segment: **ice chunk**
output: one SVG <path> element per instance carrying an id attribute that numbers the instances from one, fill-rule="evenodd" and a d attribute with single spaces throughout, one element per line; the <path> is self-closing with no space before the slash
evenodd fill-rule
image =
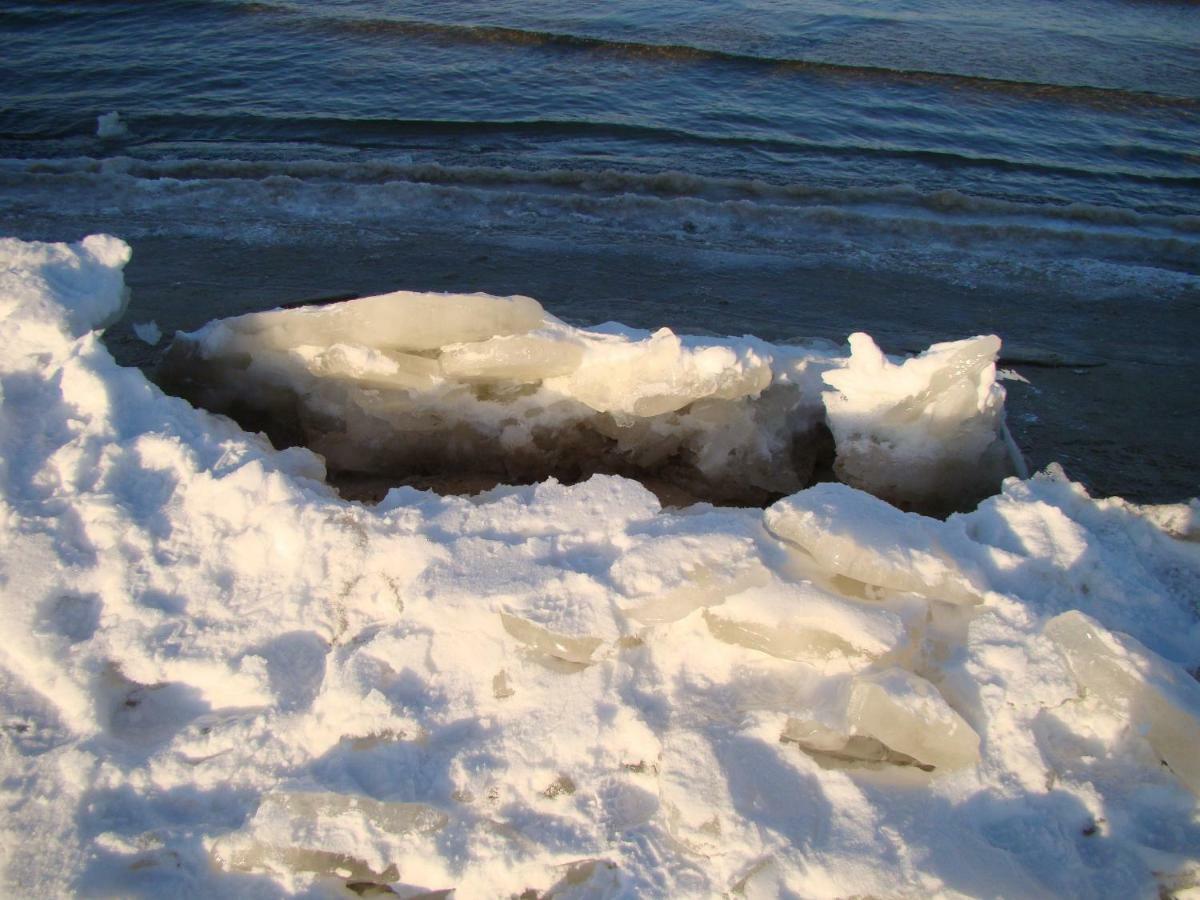
<path id="1" fill-rule="evenodd" d="M 941 545 L 937 533 L 947 526 L 939 521 L 904 512 L 872 496 L 840 484 L 826 482 L 780 501 L 763 512 L 767 530 L 784 540 L 800 546 L 825 570 L 865 583 L 899 591 L 908 591 L 958 604 L 979 603 L 981 596 L 970 580 Z"/>
<path id="2" fill-rule="evenodd" d="M 345 380 L 365 388 L 411 390 L 427 389 L 441 381 L 441 371 L 437 361 L 416 355 L 395 351 L 384 351 L 360 346 L 337 343 L 327 346 L 303 345 L 290 349 L 288 356 L 297 360 L 315 378 Z"/>
<path id="3" fill-rule="evenodd" d="M 651 334 L 618 329 L 586 331 L 561 323 L 530 298 L 396 293 L 325 306 L 271 311 L 211 323 L 193 334 L 177 335 L 159 372 L 163 385 L 204 407 L 232 415 L 250 430 L 264 430 L 275 443 L 306 445 L 325 457 L 330 472 L 397 481 L 422 476 L 480 477 L 486 483 L 521 483 L 554 477 L 570 483 L 597 472 L 638 477 L 662 487 L 663 495 L 755 506 L 802 488 L 833 461 L 824 405 L 833 394 L 822 394 L 820 376 L 837 363 L 824 349 L 773 346 L 753 338 L 679 337 L 666 328 Z M 931 439 L 925 419 L 903 426 L 931 446 L 950 448 L 954 428 L 973 434 L 975 409 L 936 403 L 938 436 Z M 887 442 L 875 448 L 897 472 L 911 466 L 912 446 L 903 443 L 897 458 Z M 867 407 L 878 387 L 863 379 Z M 954 424 L 958 412 L 970 420 Z"/>
<path id="4" fill-rule="evenodd" d="M 503 612 L 499 614 L 504 628 L 510 635 L 536 651 L 550 657 L 579 665 L 590 665 L 593 661 L 593 654 L 602 642 L 600 638 L 589 636 L 570 636 L 553 632 L 518 616 Z"/>
<path id="5" fill-rule="evenodd" d="M 369 347 L 413 352 L 435 350 L 454 343 L 486 340 L 499 335 L 522 334 L 541 326 L 545 313 L 538 302 L 525 296 L 499 297 L 483 294 L 442 294 L 399 291 L 322 306 L 248 314 L 223 321 L 223 331 L 211 331 L 202 338 L 209 354 L 270 349 L 278 350 L 305 345 L 355 344 Z"/>
<path id="6" fill-rule="evenodd" d="M 439 358 L 442 371 L 448 376 L 464 380 L 503 380 L 530 382 L 569 374 L 578 368 L 584 354 L 584 347 L 578 342 L 542 333 L 496 337 L 485 341 L 450 345 L 443 350 Z"/>
<path id="7" fill-rule="evenodd" d="M 446 815 L 435 808 L 422 803 L 382 802 L 363 796 L 321 792 L 280 792 L 266 797 L 245 831 L 221 838 L 212 846 L 211 855 L 220 867 L 233 871 L 311 872 L 349 879 L 379 879 L 395 882 L 400 876 L 396 862 L 383 855 L 403 844 L 396 839 L 412 839 L 437 832 L 450 821 Z"/>
<path id="8" fill-rule="evenodd" d="M 726 346 L 686 347 L 678 336 L 664 328 L 654 333 L 648 340 L 633 342 L 613 338 L 594 348 L 569 377 L 555 380 L 548 387 L 571 395 L 598 412 L 614 412 L 643 417 L 653 417 L 676 411 L 699 399 L 708 397 L 730 400 L 758 394 L 770 384 L 772 376 L 770 364 L 752 349 Z"/>
<path id="9" fill-rule="evenodd" d="M 919 761 L 910 756 L 893 750 L 876 738 L 866 735 L 848 735 L 830 728 L 819 722 L 789 717 L 780 740 L 796 744 L 825 768 L 855 767 L 913 766 L 928 771 L 934 770 L 934 766 Z"/>
<path id="10" fill-rule="evenodd" d="M 567 864 L 561 868 L 565 870 L 565 874 L 539 897 L 543 900 L 606 900 L 622 895 L 620 872 L 616 865 L 608 860 L 596 859 L 584 859 Z"/>
<path id="11" fill-rule="evenodd" d="M 101 139 L 110 140 L 124 137 L 129 133 L 126 125 L 121 119 L 119 113 L 114 111 L 98 115 L 96 135 Z"/>
<path id="12" fill-rule="evenodd" d="M 816 664 L 824 668 L 850 669 L 859 668 L 896 649 L 904 642 L 906 634 L 900 618 L 890 611 L 854 604 L 827 593 L 811 584 L 788 584 L 774 582 L 768 586 L 742 591 L 719 606 L 706 611 L 705 619 L 711 633 L 720 640 L 758 650 L 777 657 Z"/>
<path id="13" fill-rule="evenodd" d="M 770 577 L 768 570 L 757 561 L 745 561 L 727 568 L 702 564 L 690 568 L 683 583 L 627 610 L 628 615 L 644 624 L 662 624 L 677 621 L 697 609 L 721 602 L 727 597 L 753 587 L 767 583 Z"/>
<path id="14" fill-rule="evenodd" d="M 1107 706 L 1127 716 L 1133 727 L 1143 734 L 1156 753 L 1194 793 L 1200 794 L 1200 684 L 1180 668 L 1159 656 L 1128 635 L 1108 631 L 1083 612 L 1072 610 L 1055 617 L 1046 624 L 1045 633 L 1062 652 L 1080 686 Z"/>
<path id="15" fill-rule="evenodd" d="M 973 764 L 979 757 L 979 737 L 967 722 L 946 703 L 936 687 L 913 673 L 897 668 L 856 677 L 851 685 L 845 718 L 852 734 L 876 738 L 890 749 L 937 768 L 956 768 Z"/>
<path id="16" fill-rule="evenodd" d="M 145 322 L 133 323 L 132 326 L 134 333 L 138 339 L 151 346 L 157 345 L 162 340 L 162 333 L 156 322 L 152 321 Z"/>
<path id="17" fill-rule="evenodd" d="M 824 380 L 833 390 L 825 394 L 826 415 L 837 449 L 835 472 L 841 480 L 902 506 L 940 512 L 967 508 L 996 489 L 1003 477 L 1017 472 L 1020 465 L 1012 456 L 1011 442 L 1006 442 L 1003 416 L 1004 390 L 996 381 L 995 362 L 1000 346 L 1000 338 L 989 336 L 933 345 L 921 355 L 898 364 L 890 362 L 867 334 L 857 333 L 850 336 L 851 356 L 843 367 L 824 372 Z"/>

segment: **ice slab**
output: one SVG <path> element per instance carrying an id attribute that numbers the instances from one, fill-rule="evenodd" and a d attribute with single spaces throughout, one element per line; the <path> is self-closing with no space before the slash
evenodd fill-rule
<path id="1" fill-rule="evenodd" d="M 824 591 L 811 584 L 789 584 L 776 581 L 768 585 L 743 591 L 705 612 L 705 620 L 713 636 L 728 643 L 744 646 L 781 658 L 810 663 L 829 671 L 860 669 L 882 656 L 898 649 L 906 641 L 906 632 L 900 617 L 890 611 L 852 603 Z"/>
<path id="2" fill-rule="evenodd" d="M 980 740 L 973 728 L 948 704 L 934 685 L 912 672 L 895 666 L 854 676 L 843 690 L 832 711 L 826 709 L 824 719 L 795 715 L 788 719 L 781 739 L 795 743 L 823 763 L 866 763 L 875 766 L 915 766 L 927 771 L 962 768 L 976 763 L 980 755 Z"/>
<path id="3" fill-rule="evenodd" d="M 764 512 L 764 522 L 770 533 L 803 549 L 822 568 L 837 575 L 895 591 L 911 592 L 957 604 L 978 604 L 982 595 L 949 552 L 943 549 L 938 534 L 947 527 L 940 521 L 904 512 L 872 496 L 836 483 L 824 483 L 779 501 Z"/>
<path id="4" fill-rule="evenodd" d="M 442 811 L 422 803 L 384 802 L 363 796 L 323 792 L 281 792 L 268 795 L 244 830 L 218 839 L 209 851 L 216 865 L 230 871 L 274 871 L 283 874 L 312 873 L 352 880 L 398 881 L 402 873 L 402 848 L 407 847 L 406 840 L 438 833 L 450 820 Z"/>
<path id="5" fill-rule="evenodd" d="M 843 366 L 826 372 L 823 377 L 832 390 L 825 394 L 825 408 L 837 449 L 835 471 L 841 480 L 905 508 L 955 510 L 983 497 L 979 488 L 1020 470 L 1022 465 L 1004 429 L 1004 388 L 997 382 L 995 364 L 1001 344 L 997 336 L 982 336 L 966 340 L 936 344 L 920 355 L 897 363 L 889 361 L 867 334 L 857 333 L 849 336 L 851 355 Z"/>
<path id="6" fill-rule="evenodd" d="M 1054 617 L 1045 625 L 1045 633 L 1063 654 L 1080 686 L 1103 703 L 1128 717 L 1131 725 L 1143 735 L 1157 754 L 1194 793 L 1200 794 L 1200 683 L 1179 667 L 1157 655 L 1130 636 L 1109 631 L 1083 612 L 1072 610 Z"/>
<path id="7" fill-rule="evenodd" d="M 979 758 L 980 738 L 967 722 L 948 705 L 934 685 L 913 673 L 896 667 L 857 677 L 851 685 L 846 715 L 852 733 L 874 737 L 890 749 L 937 768 L 956 768 L 974 764 Z"/>
<path id="8" fill-rule="evenodd" d="M 664 328 L 650 334 L 616 327 L 586 331 L 563 324 L 530 298 L 399 292 L 323 306 L 269 311 L 213 322 L 193 334 L 177 335 L 159 373 L 164 386 L 209 409 L 230 414 L 251 430 L 264 430 L 278 443 L 301 443 L 324 455 L 332 472 L 409 476 L 472 472 L 489 474 L 497 481 L 577 480 L 597 472 L 644 478 L 714 502 L 758 505 L 811 484 L 815 473 L 834 465 L 828 429 L 833 427 L 844 480 L 911 506 L 944 510 L 994 490 L 1008 469 L 979 462 L 995 456 L 1004 394 L 988 378 L 987 356 L 999 345 L 993 337 L 959 349 L 941 345 L 917 360 L 893 367 L 912 390 L 885 403 L 869 375 L 890 378 L 863 363 L 865 336 L 855 336 L 849 360 L 824 346 L 776 346 L 751 338 L 684 338 Z M 983 410 L 963 400 L 967 381 L 983 392 Z M 895 487 L 897 473 L 917 473 L 902 489 Z M 822 391 L 822 373 L 842 392 Z"/>

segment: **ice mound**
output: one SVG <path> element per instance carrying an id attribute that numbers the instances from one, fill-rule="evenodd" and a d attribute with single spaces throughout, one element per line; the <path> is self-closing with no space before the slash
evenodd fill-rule
<path id="1" fill-rule="evenodd" d="M 404 479 L 469 473 L 487 482 L 523 483 L 553 477 L 570 483 L 597 472 L 638 477 L 681 504 L 697 498 L 757 506 L 814 482 L 832 463 L 827 424 L 834 427 L 838 471 L 843 480 L 912 506 L 939 512 L 966 506 L 995 489 L 1010 469 L 1002 434 L 1003 391 L 994 380 L 995 338 L 940 345 L 918 359 L 894 367 L 879 354 L 875 371 L 862 362 L 864 336 L 855 336 L 849 360 L 820 349 L 775 346 L 750 338 L 684 338 L 665 328 L 651 334 L 615 326 L 591 330 L 572 328 L 548 314 L 531 298 L 398 292 L 325 306 L 257 313 L 211 323 L 195 333 L 177 335 L 160 370 L 161 383 L 207 409 L 230 414 L 248 428 L 265 430 L 278 444 L 303 444 L 323 455 L 334 477 Z M 894 378 L 885 365 L 903 374 L 894 393 L 882 398 L 874 377 Z M 898 472 L 914 471 L 913 483 L 897 486 Z M 824 376 L 843 393 L 822 392 Z M 982 400 L 966 403 L 967 384 Z"/>
<path id="2" fill-rule="evenodd" d="M 1195 789 L 1200 653 L 1194 504 L 1152 509 L 1093 497 L 1058 474 L 1009 481 L 974 511 L 939 521 L 902 512 L 848 485 L 819 484 L 762 509 L 665 505 L 641 483 L 616 475 L 495 488 L 468 498 L 397 486 L 375 507 L 344 501 L 323 482 L 322 460 L 302 447 L 283 450 L 152 386 L 139 370 L 118 368 L 93 329 L 120 307 L 125 244 L 108 237 L 69 246 L 0 242 L 0 778 L 6 795 L 0 839 L 0 894 L 7 896 L 402 896 L 509 897 L 918 896 L 1125 897 L 1183 895 L 1200 881 L 1200 836 Z M 491 317 L 469 342 L 426 331 L 436 350 L 362 345 L 364 323 L 339 312 L 339 344 L 296 333 L 272 351 L 227 328 L 220 340 L 247 341 L 225 371 L 254 371 L 255 390 L 309 406 L 331 389 L 352 404 L 386 397 L 445 416 L 461 406 L 428 398 L 456 392 L 509 413 L 521 397 L 629 426 L 662 439 L 705 404 L 740 421 L 803 412 L 839 359 L 764 345 L 566 328 L 527 303 L 465 300 L 465 318 Z M 546 388 L 612 350 L 674 360 L 650 381 L 581 400 Z M 703 398 L 664 412 L 684 389 Z"/>
<path id="3" fill-rule="evenodd" d="M 1200 794 L 1200 685 L 1195 678 L 1143 646 L 1131 637 L 1110 632 L 1081 611 L 1073 610 L 1055 617 L 1046 624 L 1045 633 L 1065 656 L 1078 683 L 1089 695 L 1118 712 L 1151 746 L 1155 752 L 1194 793 Z"/>
<path id="4" fill-rule="evenodd" d="M 994 482 L 1022 467 L 1005 432 L 1003 413 L 1004 391 L 996 379 L 995 363 L 1001 343 L 994 335 L 934 345 L 920 355 L 897 364 L 888 360 L 867 334 L 857 333 L 849 337 L 851 355 L 844 366 L 825 372 L 823 378 L 832 390 L 825 397 L 827 419 L 838 449 L 834 470 L 841 480 L 905 508 L 950 510 L 963 507 L 963 496 L 977 495 L 980 485 Z"/>

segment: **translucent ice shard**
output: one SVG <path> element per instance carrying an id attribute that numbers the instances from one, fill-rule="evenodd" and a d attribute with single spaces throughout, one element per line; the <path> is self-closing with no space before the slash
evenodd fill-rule
<path id="1" fill-rule="evenodd" d="M 1004 476 L 1017 472 L 1021 465 L 1005 436 L 1003 412 L 1004 390 L 996 381 L 995 363 L 1001 340 L 993 335 L 934 345 L 920 355 L 897 364 L 888 360 L 867 334 L 850 335 L 851 355 L 844 366 L 824 373 L 824 380 L 833 390 L 824 395 L 827 417 L 837 448 L 835 471 L 841 480 L 904 507 L 948 511 L 965 508 L 994 490 Z"/>
<path id="2" fill-rule="evenodd" d="M 216 864 L 230 871 L 310 872 L 348 879 L 380 879 L 393 882 L 401 876 L 397 863 L 407 842 L 437 832 L 449 822 L 448 817 L 436 808 L 420 803 L 384 802 L 361 796 L 322 792 L 281 792 L 267 796 L 244 831 L 220 838 L 210 850 Z"/>
<path id="3" fill-rule="evenodd" d="M 553 632 L 532 622 L 511 614 L 501 612 L 500 616 L 504 629 L 512 636 L 537 652 L 562 661 L 579 665 L 590 665 L 593 661 L 593 654 L 602 643 L 601 639 L 591 636 L 571 636 Z"/>
<path id="4" fill-rule="evenodd" d="M 821 484 L 777 502 L 763 513 L 766 526 L 775 536 L 803 548 L 819 565 L 830 572 L 865 583 L 899 591 L 914 592 L 952 603 L 969 604 L 980 602 L 980 594 L 971 581 L 941 545 L 937 533 L 946 526 L 939 521 L 904 512 L 868 494 L 834 483 Z"/>
<path id="5" fill-rule="evenodd" d="M 890 749 L 937 768 L 956 768 L 973 764 L 979 757 L 979 737 L 967 722 L 948 705 L 934 685 L 916 675 L 897 667 L 855 678 L 850 688 L 846 717 L 851 733 L 875 738 Z"/>
<path id="6" fill-rule="evenodd" d="M 644 624 L 661 624 L 677 621 L 697 609 L 719 603 L 727 597 L 753 587 L 767 583 L 770 577 L 765 567 L 755 561 L 746 561 L 741 565 L 722 568 L 709 565 L 699 565 L 690 570 L 688 578 L 681 584 L 627 610 L 631 617 Z"/>
<path id="7" fill-rule="evenodd" d="M 676 411 L 699 399 L 708 398 L 731 400 L 761 393 L 773 379 L 769 362 L 749 347 L 717 346 L 691 347 L 665 327 L 643 341 L 612 340 L 601 350 L 589 354 L 582 365 L 568 378 L 553 382 L 548 387 L 575 397 L 596 411 L 651 417 Z"/>
<path id="8" fill-rule="evenodd" d="M 1080 686 L 1107 706 L 1126 715 L 1133 727 L 1143 734 L 1156 753 L 1194 793 L 1200 794 L 1200 684 L 1179 667 L 1162 658 L 1130 636 L 1108 631 L 1084 613 L 1074 609 L 1051 619 L 1045 627 L 1045 633 L 1062 652 Z"/>
<path id="9" fill-rule="evenodd" d="M 449 376 L 466 380 L 489 380 L 504 379 L 523 382 L 532 382 L 572 373 L 581 363 L 585 350 L 580 342 L 548 334 L 527 334 L 496 337 L 480 342 L 455 344 L 445 348 L 439 358 L 443 372 Z"/>
<path id="10" fill-rule="evenodd" d="M 809 584 L 774 584 L 737 593 L 723 604 L 706 611 L 705 620 L 712 634 L 720 640 L 758 650 L 777 657 L 816 664 L 823 668 L 846 669 L 860 668 L 901 645 L 906 637 L 900 617 L 889 611 L 848 602 Z"/>
<path id="11" fill-rule="evenodd" d="M 323 306 L 253 313 L 222 321 L 222 330 L 210 332 L 210 339 L 221 343 L 226 351 L 235 347 L 246 350 L 281 349 L 302 345 L 343 343 L 411 352 L 435 350 L 452 343 L 484 340 L 499 335 L 522 334 L 540 326 L 545 314 L 539 302 L 524 296 L 503 298 L 482 294 L 439 294 L 400 291 Z"/>
<path id="12" fill-rule="evenodd" d="M 869 767 L 900 766 L 912 766 L 931 771 L 935 766 L 921 762 L 910 756 L 893 750 L 876 738 L 866 735 L 848 735 L 827 727 L 821 723 L 803 719 L 789 718 L 780 739 L 796 744 L 824 767 L 831 768 L 863 766 Z"/>

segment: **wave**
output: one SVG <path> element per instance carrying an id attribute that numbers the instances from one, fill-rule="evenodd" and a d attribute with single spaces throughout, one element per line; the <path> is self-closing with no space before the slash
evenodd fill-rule
<path id="1" fill-rule="evenodd" d="M 147 114 L 124 117 L 132 136 L 126 146 L 162 143 L 220 142 L 312 143 L 361 149 L 422 149 L 421 140 L 608 140 L 692 146 L 730 147 L 817 157 L 888 159 L 914 162 L 945 169 L 979 168 L 1004 172 L 1024 172 L 1079 179 L 1119 179 L 1185 189 L 1200 188 L 1200 175 L 1174 174 L 1169 164 L 1183 159 L 1168 153 L 1155 160 L 1164 168 L 1142 172 L 1126 167 L 1089 167 L 1036 159 L 1018 159 L 929 148 L 812 141 L 778 136 L 741 134 L 717 134 L 633 123 L 559 119 L 490 120 L 358 118 L 320 116 L 300 117 L 241 114 Z M 90 118 L 29 131 L 0 130 L 0 142 L 41 142 L 93 136 L 96 120 Z"/>
<path id="2" fill-rule="evenodd" d="M 291 16 L 295 26 L 322 31 L 336 31 L 386 38 L 390 36 L 438 41 L 448 43 L 533 47 L 651 61 L 717 64 L 758 69 L 787 70 L 828 78 L 863 79 L 1014 95 L 1023 99 L 1041 99 L 1118 109 L 1139 110 L 1150 108 L 1200 110 L 1200 98 L 1145 91 L 1080 84 L 1051 83 L 991 77 L 957 72 L 843 63 L 838 61 L 762 54 L 689 44 L 622 40 L 600 36 L 484 24 L 464 24 L 405 19 L 347 16 L 309 10 L 299 11 L 285 5 L 260 2 L 241 4 L 243 11 Z"/>
<path id="3" fill-rule="evenodd" d="M 747 202 L 775 206 L 862 208 L 906 208 L 948 218 L 986 217 L 1043 222 L 1043 228 L 1059 222 L 1099 229 L 1151 229 L 1176 236 L 1200 236 L 1200 215 L 1168 215 L 1079 203 L 1068 204 L 1028 203 L 972 195 L 951 189 L 923 192 L 905 184 L 876 187 L 839 187 L 798 183 L 776 183 L 750 178 L 708 176 L 674 170 L 644 173 L 604 169 L 486 167 L 382 160 L 354 163 L 341 161 L 297 160 L 181 159 L 147 160 L 130 157 L 78 158 L 0 162 L 0 171 L 33 175 L 118 175 L 145 180 L 205 181 L 243 181 L 290 180 L 320 184 L 381 185 L 407 183 L 485 191 L 508 191 L 532 194 L 572 193 L 611 197 L 633 195 L 664 199 L 693 199 L 712 203 Z"/>

